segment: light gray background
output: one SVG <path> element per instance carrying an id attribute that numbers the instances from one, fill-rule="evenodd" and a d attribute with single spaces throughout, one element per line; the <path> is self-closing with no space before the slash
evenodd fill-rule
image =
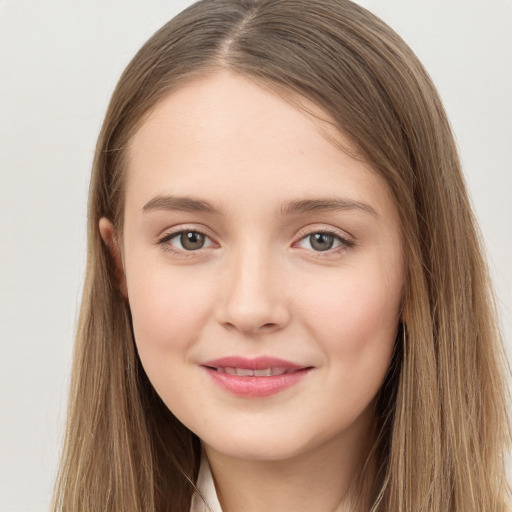
<path id="1" fill-rule="evenodd" d="M 110 94 L 120 73 L 137 49 L 156 29 L 191 1 L 91 0 L 84 2 L 65 0 L 0 0 L 0 512 L 44 511 L 48 509 L 63 429 L 73 338 L 85 261 L 85 210 L 89 171 L 95 142 Z M 471 193 L 487 246 L 501 310 L 503 329 L 510 349 L 512 328 L 512 35 L 512 0 L 360 0 L 361 4 L 377 13 L 403 36 L 427 67 L 439 89 L 456 133 Z"/>

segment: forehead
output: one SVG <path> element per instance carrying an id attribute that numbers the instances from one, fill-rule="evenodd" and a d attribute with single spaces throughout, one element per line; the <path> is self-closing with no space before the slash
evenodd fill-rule
<path id="1" fill-rule="evenodd" d="M 216 75 L 198 78 L 171 93 L 153 109 L 131 141 L 128 152 L 127 203 L 146 201 L 159 194 L 178 194 L 185 193 L 217 195 L 220 202 L 256 199 L 265 202 L 299 198 L 313 194 L 319 196 L 338 194 L 351 195 L 353 200 L 362 200 L 370 196 L 378 203 L 389 203 L 389 195 L 385 181 L 361 159 L 354 158 L 352 148 L 340 132 L 333 128 L 334 123 L 326 113 L 303 98 L 299 109 L 297 96 L 283 97 L 284 92 L 277 93 L 234 73 L 222 72 Z M 340 150 L 340 145 L 349 148 L 349 152 Z"/>

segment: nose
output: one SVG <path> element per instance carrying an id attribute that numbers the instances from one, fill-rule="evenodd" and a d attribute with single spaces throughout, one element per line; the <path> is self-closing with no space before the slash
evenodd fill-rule
<path id="1" fill-rule="evenodd" d="M 283 284 L 278 266 L 265 251 L 247 249 L 232 257 L 226 264 L 225 273 L 220 277 L 223 281 L 221 288 L 222 292 L 217 307 L 217 319 L 226 328 L 250 335 L 262 333 L 269 333 L 283 328 L 290 321 L 290 313 L 288 301 L 286 295 L 286 288 Z"/>

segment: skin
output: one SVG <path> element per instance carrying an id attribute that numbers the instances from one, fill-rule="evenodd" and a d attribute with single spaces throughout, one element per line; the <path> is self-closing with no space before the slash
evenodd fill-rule
<path id="1" fill-rule="evenodd" d="M 362 160 L 356 160 L 327 140 L 324 123 L 292 106 L 280 96 L 234 73 L 225 71 L 196 80 L 169 95 L 153 111 L 131 141 L 126 180 L 126 207 L 119 270 L 125 275 L 121 284 L 132 311 L 134 332 L 141 361 L 155 389 L 177 417 L 202 439 L 224 511 L 345 510 L 343 498 L 371 443 L 374 399 L 388 369 L 400 316 L 404 269 L 397 213 L 385 181 Z M 216 385 L 200 363 L 233 354 L 249 358 L 263 355 L 277 357 L 311 368 L 297 384 L 269 397 L 239 397 Z M 343 199 L 343 207 L 282 213 L 283 206 L 294 201 L 328 199 Z M 217 212 L 176 210 L 157 198 L 185 196 L 209 203 Z M 188 251 L 180 242 L 180 230 L 206 234 L 204 247 Z M 115 231 L 109 220 L 101 219 L 100 232 L 108 246 L 115 244 Z M 320 251 L 311 236 L 323 230 L 334 234 L 324 241 L 323 249 L 332 241 L 333 248 Z M 317 108 L 315 114 L 329 118 Z"/>

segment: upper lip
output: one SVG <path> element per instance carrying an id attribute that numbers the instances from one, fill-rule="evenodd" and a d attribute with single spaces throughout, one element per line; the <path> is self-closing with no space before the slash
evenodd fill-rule
<path id="1" fill-rule="evenodd" d="M 287 372 L 307 368 L 310 366 L 295 363 L 275 357 L 262 356 L 254 358 L 247 358 L 236 356 L 229 356 L 201 363 L 202 366 L 214 368 L 224 368 L 228 367 L 255 370 L 262 370 L 272 368 L 284 368 Z"/>

